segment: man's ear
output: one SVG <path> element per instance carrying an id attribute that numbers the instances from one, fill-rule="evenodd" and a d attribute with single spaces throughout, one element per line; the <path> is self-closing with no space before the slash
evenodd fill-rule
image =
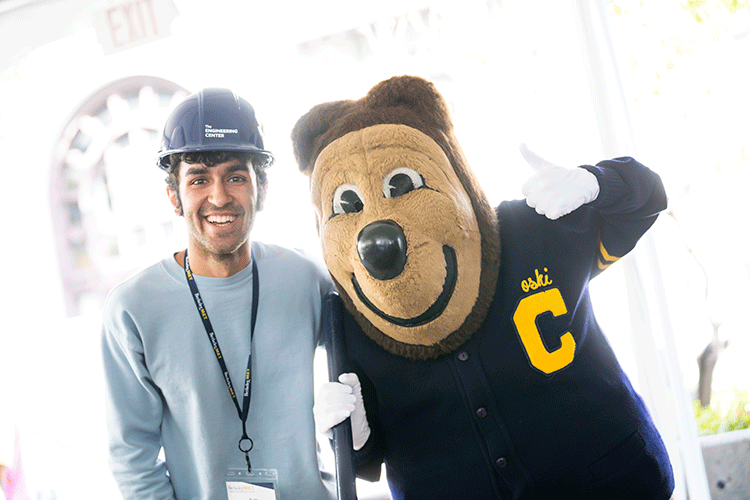
<path id="1" fill-rule="evenodd" d="M 166 188 L 167 194 L 174 209 L 176 215 L 181 216 L 183 215 L 183 213 L 181 205 L 181 201 L 177 192 L 168 186 Z"/>

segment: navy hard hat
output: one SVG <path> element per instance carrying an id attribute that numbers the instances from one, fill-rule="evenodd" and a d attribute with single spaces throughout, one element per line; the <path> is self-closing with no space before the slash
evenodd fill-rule
<path id="1" fill-rule="evenodd" d="M 274 160 L 273 155 L 264 149 L 262 133 L 253 108 L 248 102 L 228 89 L 218 88 L 207 88 L 188 96 L 172 111 L 167 119 L 162 133 L 158 155 L 158 165 L 165 170 L 169 167 L 168 156 L 177 153 L 211 151 L 246 152 L 255 153 L 264 167 L 270 166 Z"/>

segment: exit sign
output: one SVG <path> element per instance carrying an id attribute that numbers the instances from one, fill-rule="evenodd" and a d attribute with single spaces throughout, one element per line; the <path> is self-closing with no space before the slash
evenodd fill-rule
<path id="1" fill-rule="evenodd" d="M 123 50 L 131 48 L 166 37 L 170 35 L 170 25 L 176 16 L 177 12 L 171 0 L 120 0 L 111 3 L 94 13 L 94 24 L 99 42 L 107 55 Z"/>

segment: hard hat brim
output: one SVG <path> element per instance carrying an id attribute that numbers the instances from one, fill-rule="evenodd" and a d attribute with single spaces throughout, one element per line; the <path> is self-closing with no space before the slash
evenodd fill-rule
<path id="1" fill-rule="evenodd" d="M 271 167 L 276 159 L 270 151 L 251 147 L 228 144 L 224 146 L 215 144 L 203 147 L 197 146 L 193 146 L 174 149 L 159 152 L 157 160 L 157 164 L 162 170 L 167 170 L 169 166 L 167 161 L 170 155 L 175 154 L 199 152 L 213 152 L 211 151 L 223 152 L 250 153 L 261 159 L 260 166 L 265 169 Z"/>

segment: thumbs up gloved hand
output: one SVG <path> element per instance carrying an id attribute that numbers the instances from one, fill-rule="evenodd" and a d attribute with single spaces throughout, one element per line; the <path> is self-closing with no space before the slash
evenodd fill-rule
<path id="1" fill-rule="evenodd" d="M 525 145 L 521 145 L 521 152 L 524 157 L 537 172 L 524 183 L 522 191 L 528 205 L 541 215 L 553 220 L 565 215 L 585 204 L 595 200 L 599 193 L 599 184 L 597 178 L 590 172 L 582 168 L 569 169 L 552 164 L 533 153 Z"/>
<path id="2" fill-rule="evenodd" d="M 359 379 L 355 373 L 344 373 L 339 376 L 339 382 L 328 382 L 322 385 L 318 392 L 313 410 L 316 427 L 320 433 L 331 439 L 333 427 L 345 420 L 347 417 L 351 417 L 353 444 L 353 449 L 358 450 L 362 448 L 370 436 L 370 428 L 366 417 Z"/>

